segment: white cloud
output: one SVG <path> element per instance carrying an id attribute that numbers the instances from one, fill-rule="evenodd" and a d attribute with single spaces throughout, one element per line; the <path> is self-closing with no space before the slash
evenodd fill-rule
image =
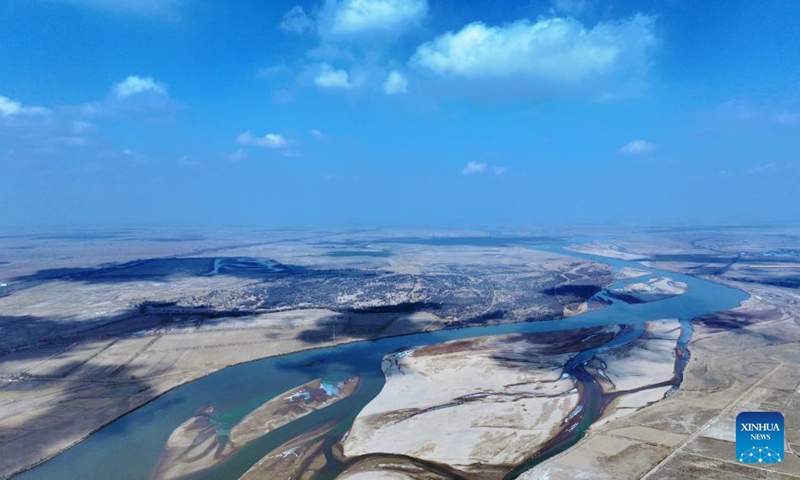
<path id="1" fill-rule="evenodd" d="M 114 85 L 113 90 L 114 94 L 119 98 L 125 98 L 144 93 L 152 93 L 167 96 L 167 85 L 163 83 L 157 82 L 151 77 L 142 77 L 135 75 L 131 75 L 122 81 Z"/>
<path id="2" fill-rule="evenodd" d="M 279 28 L 286 33 L 301 34 L 314 29 L 315 27 L 315 22 L 309 17 L 301 6 L 297 5 L 285 13 L 279 25 Z"/>
<path id="3" fill-rule="evenodd" d="M 236 140 L 238 145 L 253 146 L 276 149 L 288 147 L 290 142 L 286 138 L 279 134 L 272 133 L 268 133 L 262 137 L 254 137 L 251 132 L 247 131 L 239 135 Z"/>
<path id="4" fill-rule="evenodd" d="M 481 174 L 486 172 L 488 167 L 487 163 L 482 163 L 471 161 L 462 169 L 462 174 L 465 175 Z"/>
<path id="5" fill-rule="evenodd" d="M 386 80 L 383 84 L 383 89 L 386 94 L 393 95 L 407 92 L 408 81 L 401 72 L 395 70 L 389 73 Z"/>
<path id="6" fill-rule="evenodd" d="M 324 135 L 320 130 L 316 129 L 312 129 L 310 132 L 313 137 L 318 138 L 322 138 Z"/>
<path id="7" fill-rule="evenodd" d="M 20 102 L 14 101 L 4 96 L 0 96 L 0 114 L 5 116 L 16 115 L 20 113 L 22 109 L 22 106 Z"/>
<path id="8" fill-rule="evenodd" d="M 33 107 L 25 106 L 20 102 L 4 96 L 0 96 L 0 116 L 10 117 L 11 116 L 34 115 L 43 115 L 49 113 L 49 110 L 43 107 Z"/>
<path id="9" fill-rule="evenodd" d="M 494 175 L 502 175 L 507 172 L 507 168 L 502 166 L 498 166 L 490 167 L 489 164 L 482 162 L 470 161 L 461 171 L 462 175 L 470 175 L 490 173 Z"/>
<path id="10" fill-rule="evenodd" d="M 48 157 L 69 154 L 79 148 L 87 158 L 92 154 L 102 156 L 104 151 L 114 147 L 99 134 L 109 123 L 122 118 L 144 118 L 154 120 L 169 120 L 181 107 L 166 94 L 166 86 L 148 78 L 132 76 L 111 87 L 105 98 L 79 105 L 58 105 L 50 109 L 37 106 L 27 106 L 16 100 L 0 96 L 0 142 L 8 140 L 9 146 L 27 158 Z M 129 158 L 138 161 L 144 158 L 132 150 L 120 150 L 116 152 L 119 158 Z"/>
<path id="11" fill-rule="evenodd" d="M 428 5 L 427 0 L 327 0 L 321 12 L 321 33 L 326 36 L 352 36 L 366 33 L 373 34 L 384 32 L 390 32 L 397 33 L 419 24 L 428 12 Z"/>
<path id="12" fill-rule="evenodd" d="M 628 155 L 644 155 L 652 153 L 656 149 L 656 145 L 653 144 L 645 140 L 640 139 L 638 140 L 634 140 L 621 147 L 619 151 L 620 153 Z"/>
<path id="13" fill-rule="evenodd" d="M 299 33 L 315 30 L 319 43 L 307 52 L 306 57 L 312 59 L 316 64 L 306 64 L 299 75 L 300 84 L 313 80 L 318 87 L 332 89 L 356 89 L 374 83 L 376 88 L 386 83 L 385 90 L 391 94 L 401 93 L 407 88 L 405 78 L 399 72 L 387 81 L 380 77 L 388 70 L 385 60 L 391 56 L 390 47 L 406 32 L 421 25 L 428 12 L 428 0 L 324 0 L 310 12 L 296 5 L 285 14 L 280 26 L 282 30 L 292 33 Z M 342 68 L 335 68 L 331 65 L 338 65 Z"/>
<path id="14" fill-rule="evenodd" d="M 79 105 L 63 107 L 62 110 L 68 110 L 70 114 L 86 119 L 93 118 L 105 118 L 131 116 L 145 116 L 153 118 L 170 119 L 182 108 L 182 104 L 170 98 L 167 85 L 148 76 L 131 75 L 112 86 L 108 95 L 104 99 Z"/>
<path id="15" fill-rule="evenodd" d="M 0 95 L 0 143 L 4 143 L 27 159 L 64 154 L 77 148 L 83 149 L 96 145 L 95 125 L 77 119 L 73 111 L 68 107 L 56 107 L 52 109 L 36 106 L 29 106 Z"/>
<path id="16" fill-rule="evenodd" d="M 653 18 L 639 14 L 629 19 L 611 22 L 602 22 L 589 29 L 573 18 L 557 18 L 541 19 L 534 23 L 524 19 L 498 27 L 476 22 L 467 25 L 455 33 L 449 32 L 419 46 L 409 62 L 413 67 L 443 77 L 477 80 L 511 80 L 519 88 L 540 93 L 544 90 L 564 91 L 569 89 L 584 91 L 602 90 L 606 88 L 620 88 L 620 83 L 641 81 L 646 73 L 650 51 L 656 43 Z"/>
<path id="17" fill-rule="evenodd" d="M 323 88 L 335 88 L 348 89 L 353 87 L 350 81 L 348 72 L 342 69 L 334 69 L 330 64 L 325 63 L 320 66 L 319 72 L 314 79 L 314 82 L 319 86 Z"/>

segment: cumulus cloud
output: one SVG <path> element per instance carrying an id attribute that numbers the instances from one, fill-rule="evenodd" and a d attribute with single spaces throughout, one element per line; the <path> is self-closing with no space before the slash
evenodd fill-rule
<path id="1" fill-rule="evenodd" d="M 70 113 L 83 118 L 95 118 L 129 116 L 147 116 L 153 118 L 168 119 L 173 117 L 181 108 L 181 104 L 170 98 L 167 85 L 148 76 L 131 75 L 113 85 L 108 95 L 104 99 L 79 105 L 65 107 Z"/>
<path id="2" fill-rule="evenodd" d="M 298 4 L 285 13 L 278 27 L 285 32 L 298 34 L 313 31 L 317 34 L 319 43 L 307 52 L 307 58 L 314 59 L 315 64 L 306 64 L 298 77 L 302 84 L 310 80 L 319 87 L 330 89 L 355 89 L 368 85 L 377 88 L 383 87 L 387 94 L 403 93 L 407 87 L 406 77 L 398 72 L 385 80 L 380 78 L 387 70 L 385 60 L 389 57 L 389 46 L 405 33 L 421 25 L 428 12 L 428 0 L 321 0 L 321 4 L 314 7 L 311 13 Z M 334 68 L 330 64 L 338 64 L 341 68 Z"/>
<path id="3" fill-rule="evenodd" d="M 249 130 L 239 135 L 236 140 L 237 144 L 247 146 L 256 146 L 264 148 L 281 149 L 289 146 L 289 142 L 286 138 L 279 134 L 273 133 L 268 133 L 261 137 L 255 137 Z"/>
<path id="4" fill-rule="evenodd" d="M 39 106 L 30 106 L 9 97 L 0 96 L 0 142 L 12 150 L 22 158 L 30 159 L 35 157 L 48 156 L 60 153 L 65 149 L 82 148 L 88 146 L 91 142 L 92 125 L 76 121 L 64 108 L 51 109 Z"/>
<path id="5" fill-rule="evenodd" d="M 279 28 L 286 33 L 297 34 L 302 34 L 308 31 L 314 30 L 315 26 L 315 22 L 309 17 L 301 6 L 297 5 L 284 14 L 282 20 L 279 24 Z"/>
<path id="6" fill-rule="evenodd" d="M 319 72 L 314 79 L 315 84 L 323 88 L 337 89 L 347 89 L 352 88 L 348 72 L 342 69 L 335 69 L 330 65 L 325 63 L 320 66 Z"/>
<path id="7" fill-rule="evenodd" d="M 621 147 L 619 151 L 620 153 L 628 155 L 644 155 L 652 153 L 656 149 L 656 145 L 653 144 L 645 140 L 640 139 L 634 140 Z"/>
<path id="8" fill-rule="evenodd" d="M 397 71 L 391 71 L 383 84 L 383 89 L 386 94 L 391 95 L 406 93 L 408 84 L 407 80 L 401 72 Z"/>
<path id="9" fill-rule="evenodd" d="M 111 122 L 123 118 L 129 119 L 168 120 L 179 110 L 180 105 L 168 97 L 167 86 L 148 77 L 130 76 L 111 86 L 105 97 L 89 103 L 74 105 L 58 105 L 51 108 L 26 105 L 17 100 L 0 95 L 0 142 L 6 141 L 14 150 L 27 158 L 47 157 L 65 154 L 78 149 L 88 158 L 93 154 L 103 157 L 109 149 L 113 149 L 101 135 L 102 130 Z M 133 150 L 118 150 L 118 157 L 141 160 Z"/>
<path id="10" fill-rule="evenodd" d="M 4 96 L 0 96 L 0 114 L 5 116 L 16 115 L 20 113 L 22 109 L 22 106 L 20 102 L 11 100 L 10 98 Z"/>
<path id="11" fill-rule="evenodd" d="M 461 171 L 462 175 L 469 176 L 467 175 L 483 174 L 490 173 L 494 175 L 502 175 L 506 173 L 508 169 L 502 166 L 494 166 L 490 167 L 490 165 L 486 163 L 482 162 L 470 161 Z"/>
<path id="12" fill-rule="evenodd" d="M 373 35 L 383 32 L 397 33 L 419 24 L 428 12 L 428 5 L 427 0 L 327 0 L 321 12 L 321 18 L 320 33 L 326 36 L 343 37 L 365 34 Z"/>
<path id="13" fill-rule="evenodd" d="M 488 164 L 472 161 L 470 161 L 462 170 L 462 174 L 465 175 L 481 174 L 486 172 L 488 168 Z"/>
<path id="14" fill-rule="evenodd" d="M 153 93 L 159 95 L 167 95 L 167 85 L 163 83 L 157 82 L 151 77 L 141 77 L 137 75 L 131 75 L 122 81 L 114 85 L 113 90 L 114 94 L 119 98 L 125 98 L 144 93 Z"/>
<path id="15" fill-rule="evenodd" d="M 24 105 L 20 102 L 4 96 L 0 96 L 0 116 L 8 117 L 13 116 L 40 115 L 48 114 L 49 110 L 43 107 L 34 106 L 34 107 Z"/>
<path id="16" fill-rule="evenodd" d="M 419 46 L 409 63 L 417 69 L 442 77 L 476 80 L 513 81 L 516 87 L 536 92 L 571 89 L 592 91 L 643 78 L 647 70 L 649 54 L 655 44 L 654 21 L 651 17 L 640 14 L 626 20 L 600 23 L 589 29 L 573 18 L 555 18 L 541 19 L 534 23 L 524 19 L 502 26 L 489 26 L 481 22 L 470 23 L 457 32 L 449 32 Z"/>

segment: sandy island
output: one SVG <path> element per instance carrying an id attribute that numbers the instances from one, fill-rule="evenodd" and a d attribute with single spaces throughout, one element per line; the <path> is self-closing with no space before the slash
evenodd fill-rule
<path id="1" fill-rule="evenodd" d="M 646 270 L 628 267 L 624 267 L 618 271 L 614 277 L 618 280 L 626 280 L 636 278 L 647 275 L 651 274 L 651 272 Z"/>
<path id="2" fill-rule="evenodd" d="M 611 289 L 607 291 L 608 295 L 631 304 L 652 302 L 661 300 L 686 293 L 689 289 L 688 284 L 665 277 L 657 277 L 646 282 L 634 283 L 618 289 Z"/>
<path id="3" fill-rule="evenodd" d="M 342 382 L 330 383 L 317 379 L 290 390 L 268 401 L 250 413 L 230 429 L 228 435 L 220 434 L 220 424 L 213 419 L 214 408 L 210 406 L 203 408 L 191 418 L 179 426 L 170 436 L 162 453 L 161 459 L 154 474 L 156 478 L 181 478 L 215 466 L 260 437 L 303 416 L 333 404 L 351 395 L 358 388 L 359 380 L 357 376 Z"/>
<path id="4" fill-rule="evenodd" d="M 344 453 L 349 457 L 385 453 L 408 456 L 451 466 L 457 471 L 481 478 L 500 478 L 560 431 L 567 417 L 575 414 L 580 398 L 574 379 L 562 376 L 563 365 L 580 350 L 605 343 L 613 337 L 617 327 L 608 327 L 594 331 L 560 332 L 556 335 L 542 334 L 501 336 L 457 341 L 402 352 L 386 357 L 383 364 L 386 380 L 385 388 L 358 416 L 344 444 Z M 604 392 L 620 394 L 611 409 L 615 419 L 661 398 L 668 388 L 649 389 L 651 385 L 669 381 L 673 378 L 674 351 L 679 333 L 678 321 L 660 321 L 648 324 L 646 333 L 633 343 L 597 356 L 588 370 L 603 386 Z M 366 474 L 363 465 L 358 474 Z"/>
<path id="5" fill-rule="evenodd" d="M 283 444 L 266 455 L 245 473 L 239 480 L 255 480 L 273 478 L 278 478 L 310 480 L 328 463 L 322 450 L 325 441 L 323 437 L 330 432 L 337 424 L 339 420 L 333 420 L 308 431 Z"/>

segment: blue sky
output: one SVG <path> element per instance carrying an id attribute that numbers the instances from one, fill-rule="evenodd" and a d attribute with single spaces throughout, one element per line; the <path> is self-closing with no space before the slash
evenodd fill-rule
<path id="1" fill-rule="evenodd" d="M 660 1 L 542 0 L 491 3 L 445 0 L 212 1 L 208 0 L 0 0 L 0 226 L 236 225 L 282 226 L 423 226 L 526 225 L 581 222 L 690 223 L 795 222 L 800 219 L 800 60 L 800 2 L 786 0 L 706 2 Z"/>

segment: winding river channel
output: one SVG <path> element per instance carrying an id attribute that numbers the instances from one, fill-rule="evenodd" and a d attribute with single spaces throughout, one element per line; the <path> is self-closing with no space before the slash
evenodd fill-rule
<path id="1" fill-rule="evenodd" d="M 329 434 L 333 438 L 345 434 L 361 409 L 379 393 L 385 383 L 380 361 L 385 355 L 411 346 L 422 346 L 464 338 L 521 333 L 550 332 L 607 325 L 624 325 L 618 336 L 606 344 L 580 353 L 565 366 L 563 374 L 573 376 L 581 388 L 582 408 L 558 436 L 530 455 L 529 460 L 511 473 L 509 478 L 576 444 L 610 401 L 583 367 L 596 353 L 633 341 L 642 334 L 644 321 L 675 318 L 681 319 L 682 333 L 678 343 L 675 378 L 664 385 L 679 388 L 683 370 L 689 358 L 687 345 L 691 337 L 691 320 L 703 315 L 736 307 L 748 296 L 743 292 L 693 277 L 648 268 L 653 274 L 632 280 L 638 282 L 653 276 L 667 276 L 690 285 L 687 293 L 652 303 L 628 304 L 614 299 L 608 307 L 565 319 L 440 331 L 353 343 L 274 357 L 227 368 L 173 390 L 140 408 L 118 419 L 59 456 L 17 477 L 27 479 L 144 479 L 151 475 L 165 443 L 171 432 L 204 405 L 214 404 L 220 429 L 236 423 L 251 411 L 268 400 L 303 383 L 319 378 L 334 381 L 359 375 L 362 385 L 352 396 L 294 421 L 264 436 L 243 448 L 230 458 L 196 478 L 238 478 L 268 452 L 306 431 L 330 421 L 337 421 L 339 425 Z M 643 268 L 638 263 L 537 246 L 536 248 L 608 264 L 618 270 L 624 267 Z M 329 461 L 319 478 L 335 478 L 346 466 L 328 454 Z M 617 282 L 615 287 L 631 281 Z"/>

